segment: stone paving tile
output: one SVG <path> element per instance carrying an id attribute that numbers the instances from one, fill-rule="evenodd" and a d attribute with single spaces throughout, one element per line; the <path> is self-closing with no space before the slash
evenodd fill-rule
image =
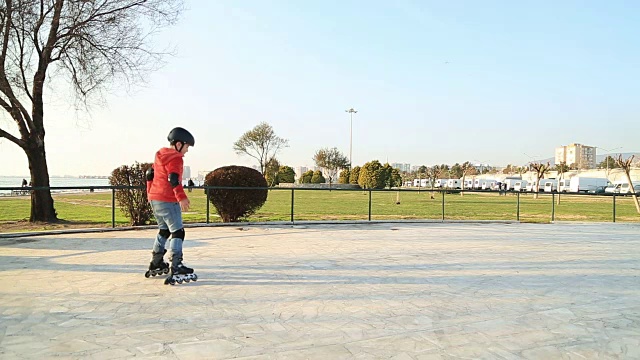
<path id="1" fill-rule="evenodd" d="M 404 224 L 380 224 L 188 228 L 184 261 L 196 269 L 200 281 L 171 287 L 163 285 L 163 277 L 144 279 L 155 230 L 45 236 L 21 239 L 0 239 L 0 359 L 84 358 L 89 359 L 347 359 L 640 359 L 640 228 L 637 224 L 601 224 L 410 223 Z"/>

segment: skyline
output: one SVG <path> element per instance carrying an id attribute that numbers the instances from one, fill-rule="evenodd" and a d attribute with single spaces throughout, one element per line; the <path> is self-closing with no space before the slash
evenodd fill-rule
<path id="1" fill-rule="evenodd" d="M 313 166 L 313 154 L 322 147 L 337 147 L 345 156 L 350 154 L 350 118 L 345 109 L 354 108 L 352 151 L 354 166 L 370 161 L 424 165 L 476 162 L 504 166 L 553 157 L 555 147 L 576 143 L 599 147 L 598 155 L 618 147 L 620 152 L 638 152 L 640 78 L 639 24 L 634 18 L 640 4 L 620 2 L 543 2 L 533 5 L 496 2 L 477 4 L 469 1 L 453 4 L 416 1 L 385 2 L 333 1 L 314 4 L 289 1 L 189 2 L 180 22 L 154 39 L 160 47 L 175 46 L 175 56 L 167 57 L 163 68 L 147 76 L 146 85 L 133 87 L 130 92 L 115 91 L 105 94 L 105 106 L 93 105 L 91 115 L 74 112 L 74 104 L 53 84 L 46 88 L 45 123 L 47 156 L 50 175 L 107 175 L 118 166 L 152 161 L 154 152 L 166 144 L 166 135 L 173 126 L 182 126 L 193 132 L 197 143 L 184 159 L 195 173 L 227 165 L 255 165 L 252 157 L 235 155 L 232 143 L 262 120 L 272 125 L 277 135 L 288 140 L 290 145 L 278 154 L 281 163 L 291 166 Z M 0 138 L 0 159 L 9 175 L 23 176 L 29 173 L 26 155 L 17 145 Z M 0 116 L 0 127 L 16 135 L 16 127 L 5 113 Z"/>

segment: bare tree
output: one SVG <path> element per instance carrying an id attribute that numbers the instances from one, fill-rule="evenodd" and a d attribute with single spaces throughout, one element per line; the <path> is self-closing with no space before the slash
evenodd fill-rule
<path id="1" fill-rule="evenodd" d="M 235 142 L 233 147 L 237 154 L 245 154 L 250 156 L 259 161 L 261 174 L 265 175 L 266 167 L 267 163 L 271 158 L 275 158 L 278 152 L 284 147 L 288 147 L 288 140 L 278 137 L 275 133 L 271 125 L 265 122 L 262 122 L 250 130 L 246 132 Z"/>
<path id="2" fill-rule="evenodd" d="M 625 161 L 620 153 L 616 159 L 616 163 L 624 172 L 626 176 L 630 189 L 638 214 L 640 214 L 640 203 L 638 202 L 638 198 L 630 175 L 631 167 L 635 154 L 626 160 Z"/>
<path id="3" fill-rule="evenodd" d="M 430 195 L 431 199 L 434 199 L 434 192 L 433 192 L 436 179 L 439 179 L 447 169 L 446 170 L 445 165 L 435 165 L 435 166 L 427 168 L 426 169 L 425 174 L 426 176 L 429 180 L 431 189 L 431 193 Z"/>
<path id="4" fill-rule="evenodd" d="M 472 175 L 477 173 L 477 172 L 474 166 L 468 161 L 466 162 L 465 162 L 460 166 L 462 174 L 461 181 L 461 189 L 462 191 L 460 193 L 462 197 L 464 195 L 465 185 L 465 177 L 468 175 Z"/>
<path id="5" fill-rule="evenodd" d="M 332 181 L 336 178 L 338 170 L 348 168 L 350 164 L 349 159 L 338 150 L 336 147 L 331 149 L 327 148 L 323 148 L 317 151 L 314 155 L 313 159 L 316 165 L 317 166 L 325 170 L 325 174 L 329 177 L 329 186 L 331 187 Z"/>
<path id="6" fill-rule="evenodd" d="M 556 170 L 559 175 L 558 182 L 558 186 L 557 184 L 558 188 L 560 183 L 563 179 L 564 175 L 569 169 L 569 168 L 566 163 L 566 162 L 563 161 L 556 165 Z M 560 191 L 558 191 L 557 198 L 557 204 L 560 204 Z"/>
<path id="7" fill-rule="evenodd" d="M 0 106 L 16 124 L 18 135 L 0 127 L 0 136 L 18 145 L 27 155 L 33 187 L 39 188 L 32 192 L 30 221 L 57 222 L 57 216 L 49 187 L 49 173 L 45 151 L 44 100 L 45 85 L 51 82 L 52 77 L 66 79 L 72 86 L 77 99 L 87 106 L 93 95 L 99 96 L 106 86 L 114 80 L 121 80 L 130 85 L 142 79 L 143 75 L 157 66 L 163 54 L 151 49 L 150 36 L 159 29 L 174 23 L 182 9 L 181 0 L 111 0 L 91 1 L 69 0 L 3 0 L 0 9 Z"/>
<path id="8" fill-rule="evenodd" d="M 535 162 L 530 164 L 531 169 L 535 172 L 536 176 L 536 186 L 534 194 L 534 199 L 538 198 L 539 187 L 540 179 L 543 179 L 545 174 L 549 172 L 550 170 L 550 163 L 548 162 L 545 164 Z"/>

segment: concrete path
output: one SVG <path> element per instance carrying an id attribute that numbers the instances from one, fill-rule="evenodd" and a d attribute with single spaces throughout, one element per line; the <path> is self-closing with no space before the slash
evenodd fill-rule
<path id="1" fill-rule="evenodd" d="M 162 285 L 164 276 L 148 279 L 144 277 L 155 232 L 150 230 L 0 239 L 0 359 L 86 358 L 91 359 L 147 358 L 162 359 L 551 359 L 640 359 L 640 224 L 510 224 L 434 223 L 430 224 L 389 224 L 187 228 L 184 263 L 197 269 L 199 282 L 173 286 Z"/>

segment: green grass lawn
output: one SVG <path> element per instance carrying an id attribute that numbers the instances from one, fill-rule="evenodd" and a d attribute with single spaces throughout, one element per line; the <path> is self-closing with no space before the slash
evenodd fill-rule
<path id="1" fill-rule="evenodd" d="M 556 221 L 586 221 L 609 222 L 613 219 L 613 197 L 562 195 L 560 203 L 554 206 L 551 195 L 542 194 L 535 200 L 532 194 L 521 194 L 519 198 L 520 222 L 551 222 L 553 209 Z M 296 189 L 294 193 L 294 220 L 367 220 L 369 216 L 369 191 L 344 191 L 302 190 Z M 408 219 L 443 219 L 443 193 L 433 193 L 433 198 L 430 191 L 413 192 L 399 191 L 371 191 L 371 220 Z M 500 196 L 496 193 L 444 194 L 444 220 L 518 220 L 518 197 L 514 194 Z M 55 207 L 59 218 L 66 222 L 89 227 L 111 227 L 112 212 L 111 207 L 112 201 L 110 192 L 86 193 L 54 194 Z M 265 205 L 247 220 L 251 221 L 291 221 L 291 200 L 292 194 L 290 189 L 275 189 L 270 191 Z M 30 197 L 0 197 L 0 232 L 8 223 L 28 220 L 30 208 Z M 186 223 L 202 223 L 207 221 L 207 204 L 203 189 L 195 189 L 189 194 L 191 209 L 183 215 Z M 616 197 L 616 222 L 640 222 L 640 217 L 637 213 L 631 197 Z M 116 226 L 128 226 L 129 222 L 120 209 L 116 207 L 115 216 Z M 214 207 L 210 205 L 209 222 L 221 222 Z"/>

